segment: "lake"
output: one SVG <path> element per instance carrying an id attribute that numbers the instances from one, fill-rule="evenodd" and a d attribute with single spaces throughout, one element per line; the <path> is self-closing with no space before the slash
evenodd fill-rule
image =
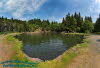
<path id="1" fill-rule="evenodd" d="M 82 42 L 84 36 L 80 35 L 70 35 L 66 34 L 65 36 L 65 34 L 55 33 L 39 33 L 35 34 L 21 34 L 14 37 L 18 39 L 21 41 L 22 41 L 23 45 L 23 49 L 22 47 L 24 53 L 33 58 L 39 58 L 43 60 L 50 60 L 54 59 L 60 55 L 61 55 L 67 50 L 71 47 L 72 47 L 79 43 L 83 43 Z"/>

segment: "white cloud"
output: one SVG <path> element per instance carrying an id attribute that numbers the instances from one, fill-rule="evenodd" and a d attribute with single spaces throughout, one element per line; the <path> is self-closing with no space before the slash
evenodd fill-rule
<path id="1" fill-rule="evenodd" d="M 56 21 L 61 23 L 62 22 L 62 18 L 57 19 Z"/>
<path id="2" fill-rule="evenodd" d="M 17 18 L 21 18 L 23 15 L 24 14 L 27 12 L 31 13 L 38 10 L 47 0 L 7 0 L 4 2 L 1 1 L 0 3 L 0 7 L 1 7 L 5 10 L 3 11 L 10 12 L 11 12 L 12 16 L 13 16 Z"/>
<path id="3" fill-rule="evenodd" d="M 94 23 L 100 13 L 100 0 L 91 0 L 91 3 L 89 7 L 88 8 L 88 13 L 90 13 L 94 20 Z"/>
<path id="4" fill-rule="evenodd" d="M 53 21 L 62 22 L 62 18 L 57 18 L 53 16 L 52 16 L 48 19 L 51 21 Z"/>
<path id="5" fill-rule="evenodd" d="M 95 3 L 100 3 L 100 0 L 95 0 Z"/>
<path id="6" fill-rule="evenodd" d="M 90 6 L 89 7 L 90 12 L 95 13 L 100 13 L 100 0 L 92 0 L 92 2 Z"/>

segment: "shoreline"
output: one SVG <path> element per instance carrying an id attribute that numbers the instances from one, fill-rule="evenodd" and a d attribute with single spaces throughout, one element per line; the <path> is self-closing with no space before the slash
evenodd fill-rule
<path id="1" fill-rule="evenodd" d="M 61 55 L 52 60 L 48 61 L 42 61 L 41 59 L 37 58 L 32 58 L 26 55 L 24 55 L 26 54 L 22 52 L 22 46 L 23 48 L 22 42 L 17 39 L 14 38 L 13 35 L 12 35 L 8 36 L 9 39 L 7 39 L 7 36 L 6 39 L 8 42 L 10 39 L 10 43 L 12 43 L 12 45 L 16 48 L 14 48 L 16 52 L 17 50 L 17 54 L 16 54 L 11 58 L 13 59 L 12 60 L 16 59 L 20 60 L 24 60 L 22 61 L 27 60 L 28 62 L 37 62 L 37 60 L 40 64 L 40 67 L 42 63 L 48 64 L 48 62 L 51 63 L 52 62 L 56 63 L 56 61 L 59 66 L 61 63 L 62 63 L 65 65 L 65 62 L 63 63 L 62 60 L 64 59 L 64 62 L 66 59 L 66 63 L 68 63 L 69 64 L 72 59 L 78 55 L 77 50 L 78 49 L 82 48 L 87 47 L 88 44 L 87 39 L 86 37 L 83 41 L 83 43 L 75 45 L 76 46 L 72 47 L 66 51 Z M 37 33 L 39 32 L 35 32 L 35 34 Z M 17 34 L 13 34 L 15 35 L 19 35 Z M 16 57 L 17 58 L 13 58 L 13 57 Z M 34 34 L 34 32 L 31 33 Z M 13 41 L 13 43 L 11 42 Z M 59 65 L 58 63 L 59 61 Z M 29 32 L 28 31 L 28 33 L 29 33 Z M 79 35 L 80 35 L 80 34 L 79 33 Z M 69 58 L 69 56 L 70 56 L 70 57 Z M 36 61 L 34 61 L 34 60 L 35 60 Z M 62 66 L 62 65 L 61 64 L 61 66 Z"/>

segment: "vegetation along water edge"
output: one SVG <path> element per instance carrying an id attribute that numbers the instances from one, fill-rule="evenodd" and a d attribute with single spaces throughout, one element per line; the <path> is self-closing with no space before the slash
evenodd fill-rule
<path id="1" fill-rule="evenodd" d="M 85 35 L 84 38 L 83 43 L 79 44 L 75 45 L 77 46 L 72 47 L 68 50 L 61 55 L 63 56 L 60 56 L 60 59 L 56 58 L 53 60 L 41 62 L 37 62 L 39 63 L 37 68 L 48 68 L 46 67 L 51 68 L 63 68 L 67 65 L 66 64 L 68 65 L 74 57 L 78 56 L 80 54 L 80 50 L 81 48 L 85 48 L 88 47 L 89 43 L 89 42 L 88 38 L 89 34 L 81 34 L 83 33 L 79 34 L 81 33 L 75 33 L 81 35 Z M 26 56 L 22 51 L 23 43 L 17 39 L 14 38 L 14 35 L 18 35 L 16 34 L 12 35 L 8 35 L 5 39 L 6 40 L 12 45 L 12 49 L 15 51 L 15 55 L 12 56 L 11 59 L 12 60 L 26 61 L 29 62 L 35 62 L 37 61 L 32 61 L 32 59 L 30 59 L 27 57 Z"/>

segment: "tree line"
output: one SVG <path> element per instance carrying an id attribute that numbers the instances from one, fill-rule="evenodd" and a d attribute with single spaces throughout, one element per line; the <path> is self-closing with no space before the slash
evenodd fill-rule
<path id="1" fill-rule="evenodd" d="M 70 32 L 76 32 L 87 33 L 96 32 L 100 32 L 100 14 L 98 19 L 97 17 L 96 23 L 93 23 L 91 15 L 90 17 L 86 16 L 85 17 L 85 18 L 82 17 L 80 13 L 76 13 L 75 11 L 75 13 L 71 15 L 70 13 L 67 14 L 65 18 L 63 18 L 61 23 L 59 23 L 55 21 L 51 22 L 48 20 L 33 19 L 26 21 L 19 20 L 17 19 L 12 19 L 14 18 L 10 19 L 2 17 L 0 17 L 0 32 L 33 32 L 38 29 L 40 29 L 42 31 L 48 31 L 63 32 L 61 31 Z"/>

